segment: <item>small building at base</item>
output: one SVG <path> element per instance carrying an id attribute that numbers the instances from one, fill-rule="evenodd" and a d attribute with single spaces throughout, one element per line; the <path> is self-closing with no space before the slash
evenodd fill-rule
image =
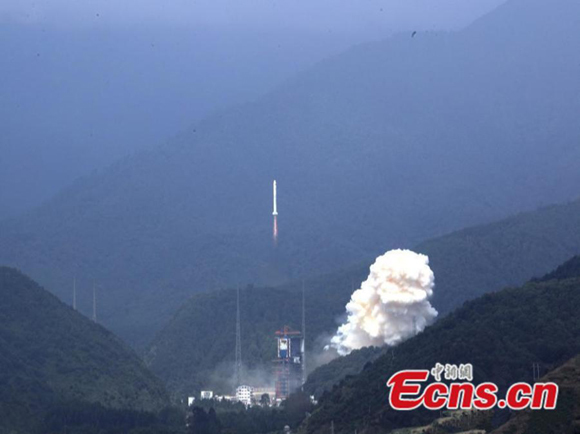
<path id="1" fill-rule="evenodd" d="M 209 391 L 205 390 L 207 391 L 201 391 L 200 396 L 201 399 L 204 400 L 210 400 L 214 398 L 214 393 L 213 391 Z"/>
<path id="2" fill-rule="evenodd" d="M 254 388 L 246 385 L 241 385 L 236 390 L 236 401 L 243 403 L 247 408 L 253 404 L 254 396 Z"/>

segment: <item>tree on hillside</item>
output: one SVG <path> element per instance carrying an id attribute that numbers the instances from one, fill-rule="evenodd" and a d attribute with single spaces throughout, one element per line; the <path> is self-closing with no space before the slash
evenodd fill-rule
<path id="1" fill-rule="evenodd" d="M 203 408 L 195 406 L 192 410 L 192 413 L 188 420 L 188 434 L 221 434 L 221 424 L 217 417 L 215 410 L 211 407 L 207 414 Z"/>

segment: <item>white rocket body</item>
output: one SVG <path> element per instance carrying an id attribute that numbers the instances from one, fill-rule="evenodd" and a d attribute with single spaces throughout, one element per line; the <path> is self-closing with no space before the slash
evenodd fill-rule
<path id="1" fill-rule="evenodd" d="M 277 209 L 277 184 L 275 179 L 273 182 L 273 211 L 272 215 L 275 216 L 279 215 L 278 214 Z"/>

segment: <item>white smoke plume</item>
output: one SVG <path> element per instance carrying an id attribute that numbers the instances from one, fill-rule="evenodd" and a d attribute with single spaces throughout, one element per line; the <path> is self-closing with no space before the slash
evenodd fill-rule
<path id="1" fill-rule="evenodd" d="M 346 322 L 338 328 L 336 335 L 332 338 L 330 346 L 335 348 L 340 355 L 345 355 L 356 349 L 368 346 L 396 345 L 423 331 L 426 326 L 432 323 L 438 314 L 429 301 L 433 293 L 434 275 L 429 265 L 429 257 L 407 250 L 392 250 L 377 258 L 375 262 L 370 268 L 370 273 L 359 289 L 352 294 L 351 299 L 346 306 L 347 318 Z"/>

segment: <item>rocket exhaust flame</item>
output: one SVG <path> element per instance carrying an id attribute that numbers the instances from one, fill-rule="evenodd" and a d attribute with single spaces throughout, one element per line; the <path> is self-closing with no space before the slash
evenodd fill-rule
<path id="1" fill-rule="evenodd" d="M 356 349 L 368 346 L 396 345 L 423 331 L 426 326 L 432 323 L 438 314 L 429 301 L 433 293 L 434 275 L 428 264 L 429 260 L 427 256 L 407 250 L 393 250 L 377 258 L 375 262 L 370 268 L 370 273 L 366 281 L 362 283 L 361 288 L 355 291 L 346 307 L 348 316 L 346 322 L 340 326 L 330 345 L 336 349 L 340 355 L 345 355 Z"/>

